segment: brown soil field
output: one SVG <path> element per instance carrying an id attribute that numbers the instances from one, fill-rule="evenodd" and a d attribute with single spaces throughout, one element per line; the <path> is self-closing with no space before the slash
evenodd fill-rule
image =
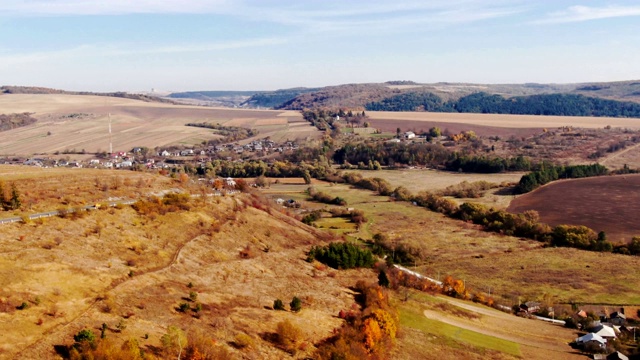
<path id="1" fill-rule="evenodd" d="M 590 227 L 596 232 L 605 231 L 609 240 L 615 242 L 629 242 L 633 236 L 640 236 L 640 223 L 636 217 L 640 210 L 640 174 L 629 175 L 609 176 L 581 179 L 573 179 L 557 181 L 518 197 L 511 202 L 508 211 L 518 213 L 528 210 L 535 210 L 539 212 L 541 221 L 548 223 L 554 226 L 560 224 L 583 225 Z"/>
<path id="2" fill-rule="evenodd" d="M 613 127 L 630 128 L 636 129 L 640 127 L 640 119 L 597 117 L 542 116 L 527 115 L 483 114 L 451 113 L 409 112 L 395 112 L 369 111 L 367 113 L 373 122 L 373 125 L 376 120 L 397 121 L 414 121 L 440 123 L 454 123 L 470 125 L 477 125 L 490 127 L 509 128 L 556 128 L 564 126 L 569 126 L 585 128 L 603 128 L 608 125 Z"/>
<path id="3" fill-rule="evenodd" d="M 247 127 L 257 127 L 267 121 L 275 126 L 268 129 L 260 127 L 258 137 L 274 136 L 278 138 L 288 129 L 288 122 L 299 123 L 301 119 L 299 112 L 289 111 L 251 110 L 164 104 L 109 97 L 74 95 L 37 95 L 11 94 L 0 96 L 0 114 L 31 112 L 38 122 L 33 125 L 0 133 L 0 154 L 8 155 L 12 154 L 25 155 L 47 153 L 74 149 L 78 151 L 84 149 L 88 152 L 109 151 L 108 117 L 111 113 L 114 151 L 128 151 L 135 146 L 145 146 L 151 148 L 173 145 L 192 145 L 218 137 L 209 129 L 183 126 L 190 122 L 209 122 Z M 309 124 L 305 129 L 301 129 L 289 135 L 292 140 L 318 137 L 320 132 Z"/>

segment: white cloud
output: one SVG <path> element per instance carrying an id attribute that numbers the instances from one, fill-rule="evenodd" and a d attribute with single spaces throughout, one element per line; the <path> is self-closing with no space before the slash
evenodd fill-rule
<path id="1" fill-rule="evenodd" d="M 537 23 L 560 23 L 579 22 L 602 19 L 619 17 L 640 16 L 640 6 L 613 6 L 599 7 L 577 6 L 571 6 L 565 10 L 551 13 L 547 17 L 536 22 Z"/>

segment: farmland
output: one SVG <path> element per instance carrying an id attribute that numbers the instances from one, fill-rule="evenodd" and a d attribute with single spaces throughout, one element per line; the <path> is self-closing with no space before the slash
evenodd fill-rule
<path id="1" fill-rule="evenodd" d="M 151 148 L 173 145 L 193 145 L 218 137 L 212 131 L 200 128 L 183 126 L 190 122 L 208 122 L 253 128 L 259 131 L 259 137 L 270 137 L 276 141 L 303 139 L 318 136 L 318 131 L 303 120 L 297 111 L 244 110 L 221 108 L 212 108 L 154 103 L 120 98 L 78 95 L 50 95 L 7 94 L 0 96 L 0 113 L 8 114 L 30 112 L 39 121 L 32 125 L 0 133 L 0 154 L 11 155 L 49 154 L 70 150 L 92 152 L 109 151 L 108 122 L 111 113 L 113 146 L 115 151 L 128 151 L 132 148 L 145 146 Z"/>
<path id="2" fill-rule="evenodd" d="M 481 231 L 479 226 L 452 219 L 406 202 L 395 202 L 369 191 L 338 184 L 315 184 L 317 190 L 344 198 L 350 206 L 364 211 L 369 222 L 350 235 L 354 238 L 370 239 L 376 233 L 386 234 L 396 246 L 403 244 L 413 249 L 420 255 L 416 263 L 417 271 L 434 278 L 442 278 L 447 275 L 466 280 L 467 285 L 471 288 L 495 294 L 496 298 L 510 306 L 519 301 L 539 299 L 546 294 L 558 302 L 640 304 L 640 300 L 635 290 L 640 284 L 633 271 L 617 271 L 617 268 L 602 267 L 598 264 L 615 262 L 625 269 L 637 269 L 640 265 L 640 257 L 591 252 L 565 248 L 544 248 L 540 242 Z M 273 185 L 269 192 L 277 192 L 277 186 Z"/>
<path id="3" fill-rule="evenodd" d="M 567 224 L 588 226 L 596 231 L 605 231 L 609 239 L 614 242 L 627 242 L 634 236 L 640 235 L 640 224 L 635 217 L 640 210 L 640 175 L 621 175 L 617 176 L 564 180 L 553 183 L 521 196 L 511 202 L 508 211 L 513 212 L 521 212 L 532 209 L 538 211 L 541 220 L 552 225 Z"/>
<path id="4" fill-rule="evenodd" d="M 409 112 L 368 111 L 367 113 L 371 119 L 373 127 L 377 122 L 384 123 L 392 123 L 396 121 L 412 121 L 418 124 L 424 122 L 431 122 L 435 123 L 475 125 L 505 129 L 550 128 L 555 128 L 565 126 L 569 126 L 585 128 L 602 128 L 608 125 L 615 127 L 629 128 L 636 129 L 640 128 L 640 119 L 595 117 L 551 116 L 519 115 L 489 114 L 449 113 Z"/>

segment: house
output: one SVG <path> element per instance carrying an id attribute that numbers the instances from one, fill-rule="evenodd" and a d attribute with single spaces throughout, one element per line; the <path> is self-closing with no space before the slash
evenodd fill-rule
<path id="1" fill-rule="evenodd" d="M 285 201 L 285 200 L 281 198 L 277 198 L 279 199 L 276 199 L 276 203 L 279 205 L 283 205 Z"/>
<path id="2" fill-rule="evenodd" d="M 225 179 L 225 181 L 226 185 L 230 187 L 234 187 L 236 186 L 236 182 L 233 178 L 229 177 Z"/>
<path id="3" fill-rule="evenodd" d="M 606 342 L 607 342 L 605 339 L 598 335 L 593 333 L 590 333 L 576 339 L 575 341 L 578 346 L 586 347 L 587 346 L 594 346 L 598 348 L 603 348 L 606 346 Z"/>
<path id="4" fill-rule="evenodd" d="M 532 314 L 540 310 L 540 303 L 536 302 L 527 302 L 519 305 L 519 312 L 527 313 L 528 314 Z"/>
<path id="5" fill-rule="evenodd" d="M 414 132 L 410 131 L 404 133 L 403 137 L 408 140 L 408 139 L 412 139 L 416 137 L 416 134 Z"/>
<path id="6" fill-rule="evenodd" d="M 609 326 L 601 324 L 591 329 L 592 333 L 593 333 L 605 339 L 614 339 L 616 338 L 616 334 L 613 328 Z"/>
<path id="7" fill-rule="evenodd" d="M 167 150 L 163 150 L 160 154 L 160 156 L 166 157 L 171 156 L 171 153 L 168 151 Z"/>
<path id="8" fill-rule="evenodd" d="M 91 159 L 89 163 L 91 164 L 89 165 L 98 165 L 100 164 L 100 160 L 96 159 Z"/>
<path id="9" fill-rule="evenodd" d="M 620 312 L 615 312 L 610 315 L 610 322 L 615 325 L 624 325 L 626 321 L 626 316 L 624 313 Z"/>

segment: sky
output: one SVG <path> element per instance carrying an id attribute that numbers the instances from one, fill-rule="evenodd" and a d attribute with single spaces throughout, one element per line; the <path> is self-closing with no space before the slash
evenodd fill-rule
<path id="1" fill-rule="evenodd" d="M 631 80 L 640 79 L 640 5 L 639 1 L 491 0 L 0 0 L 0 85 L 42 86 L 68 90 L 107 91 L 269 90 L 296 87 L 314 87 L 343 84 L 410 80 L 423 83 L 446 82 L 486 83 L 568 83 Z"/>

